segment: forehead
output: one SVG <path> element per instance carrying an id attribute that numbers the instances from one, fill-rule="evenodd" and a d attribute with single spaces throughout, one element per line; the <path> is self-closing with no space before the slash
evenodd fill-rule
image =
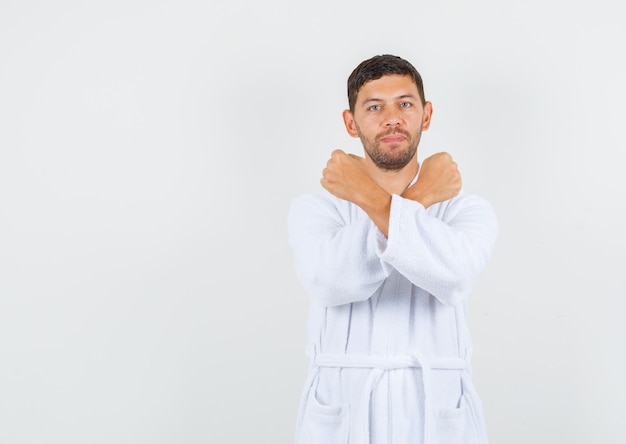
<path id="1" fill-rule="evenodd" d="M 418 89 L 412 76 L 408 75 L 403 75 L 394 74 L 390 75 L 386 75 L 378 79 L 367 82 L 359 89 L 357 96 L 357 102 L 362 102 L 366 100 L 378 99 L 382 100 L 391 99 L 403 96 L 412 95 L 418 98 L 420 97 Z"/>

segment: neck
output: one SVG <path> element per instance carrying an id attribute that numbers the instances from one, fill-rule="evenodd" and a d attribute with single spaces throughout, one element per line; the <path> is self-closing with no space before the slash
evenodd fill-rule
<path id="1" fill-rule="evenodd" d="M 406 166 L 399 170 L 385 170 L 381 169 L 371 162 L 369 162 L 369 174 L 378 185 L 390 194 L 394 194 L 401 195 L 407 188 L 418 172 L 419 166 L 416 155 Z"/>

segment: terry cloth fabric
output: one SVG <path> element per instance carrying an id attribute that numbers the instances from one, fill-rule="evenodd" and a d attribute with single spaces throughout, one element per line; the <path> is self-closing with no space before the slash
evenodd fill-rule
<path id="1" fill-rule="evenodd" d="M 497 222 L 492 207 L 480 197 L 463 193 L 454 198 L 425 209 L 421 204 L 396 195 L 392 197 L 388 236 L 384 236 L 359 207 L 323 191 L 300 196 L 294 200 L 288 213 L 289 241 L 294 253 L 296 272 L 310 299 L 308 334 L 311 363 L 300 406 L 296 434 L 297 444 L 406 444 L 410 443 L 485 444 L 487 440 L 481 404 L 472 384 L 470 363 L 472 346 L 466 320 L 466 305 L 474 280 L 487 263 L 497 234 Z"/>

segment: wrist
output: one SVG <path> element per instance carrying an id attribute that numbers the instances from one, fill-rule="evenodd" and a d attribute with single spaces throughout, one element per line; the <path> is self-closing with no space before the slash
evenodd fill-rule
<path id="1" fill-rule="evenodd" d="M 357 204 L 370 218 L 383 234 L 387 237 L 388 230 L 389 218 L 391 206 L 392 195 L 383 189 L 376 186 L 377 187 L 363 193 L 364 198 L 361 202 Z"/>
<path id="2" fill-rule="evenodd" d="M 402 195 L 402 197 L 415 201 L 421 204 L 426 208 L 427 208 L 434 203 L 429 193 L 423 192 L 414 186 L 407 189 Z"/>

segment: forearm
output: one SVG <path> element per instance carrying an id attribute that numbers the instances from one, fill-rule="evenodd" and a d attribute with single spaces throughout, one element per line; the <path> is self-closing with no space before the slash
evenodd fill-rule
<path id="1" fill-rule="evenodd" d="M 388 236 L 390 212 L 392 197 L 388 192 L 374 184 L 369 189 L 365 190 L 355 202 L 369 217 L 378 228 L 382 234 L 386 237 Z"/>
<path id="2" fill-rule="evenodd" d="M 288 219 L 289 233 L 289 242 L 294 254 L 297 274 L 300 281 L 313 303 L 324 306 L 333 306 L 368 299 L 388 275 L 377 253 L 381 245 L 387 240 L 365 215 L 348 202 L 338 200 L 327 194 L 318 194 L 295 200 L 291 206 Z"/>
<path id="3" fill-rule="evenodd" d="M 476 277 L 487 263 L 497 232 L 497 222 L 490 205 L 476 196 L 466 196 L 456 199 L 452 203 L 448 202 L 438 209 L 437 213 L 427 212 L 420 205 L 398 196 L 393 199 L 390 215 L 389 235 L 385 250 L 381 254 L 381 259 L 402 274 L 415 285 L 426 290 L 445 304 L 454 305 L 459 303 L 468 293 Z"/>

